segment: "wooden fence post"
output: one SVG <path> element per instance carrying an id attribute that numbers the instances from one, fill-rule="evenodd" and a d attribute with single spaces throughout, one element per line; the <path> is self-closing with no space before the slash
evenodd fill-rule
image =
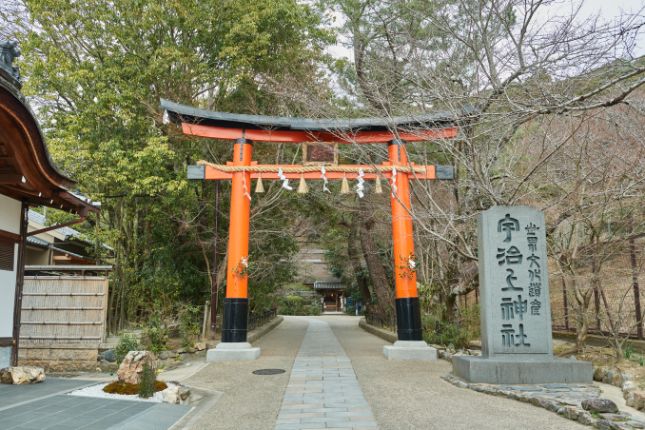
<path id="1" fill-rule="evenodd" d="M 635 315 L 637 323 L 637 334 L 639 339 L 643 339 L 643 325 L 639 286 L 638 279 L 638 271 L 636 254 L 636 250 L 634 238 L 630 238 L 629 242 L 630 250 L 630 257 L 632 273 L 633 289 L 634 295 L 635 311 Z"/>

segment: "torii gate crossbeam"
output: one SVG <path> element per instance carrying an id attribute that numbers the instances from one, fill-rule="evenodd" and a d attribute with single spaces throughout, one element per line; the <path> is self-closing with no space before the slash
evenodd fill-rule
<path id="1" fill-rule="evenodd" d="M 183 134 L 234 141 L 232 162 L 222 165 L 201 162 L 195 166 L 189 166 L 188 179 L 215 180 L 228 180 L 232 181 L 227 268 L 227 282 L 221 343 L 208 353 L 208 360 L 215 361 L 253 359 L 259 357 L 260 351 L 247 343 L 248 295 L 248 258 L 251 179 L 322 179 L 320 166 L 290 165 L 261 165 L 252 161 L 253 141 L 296 143 L 320 142 L 388 144 L 388 161 L 378 166 L 360 165 L 326 165 L 323 174 L 326 180 L 361 177 L 365 179 L 384 177 L 390 180 L 396 312 L 398 343 L 383 350 L 389 359 L 435 359 L 437 353 L 423 342 L 417 283 L 409 182 L 410 177 L 424 180 L 453 179 L 452 166 L 418 166 L 408 161 L 405 142 L 456 138 L 458 118 L 451 114 L 436 114 L 415 118 L 408 117 L 383 120 L 373 118 L 331 121 L 235 114 L 201 110 L 163 100 L 161 104 L 167 119 L 181 126 Z"/>

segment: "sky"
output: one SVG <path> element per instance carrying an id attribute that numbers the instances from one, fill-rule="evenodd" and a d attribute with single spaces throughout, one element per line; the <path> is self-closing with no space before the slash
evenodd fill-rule
<path id="1" fill-rule="evenodd" d="M 544 17 L 550 16 L 565 15 L 571 13 L 573 6 L 582 3 L 578 18 L 585 19 L 599 14 L 601 21 L 612 21 L 624 14 L 640 14 L 640 21 L 645 21 L 645 0 L 561 0 L 544 9 Z M 337 45 L 329 48 L 329 52 L 336 57 L 341 57 L 352 58 L 352 53 L 348 48 L 340 43 Z M 645 55 L 645 27 L 640 32 L 636 43 L 635 56 L 640 56 Z M 337 19 L 341 16 L 335 15 Z"/>

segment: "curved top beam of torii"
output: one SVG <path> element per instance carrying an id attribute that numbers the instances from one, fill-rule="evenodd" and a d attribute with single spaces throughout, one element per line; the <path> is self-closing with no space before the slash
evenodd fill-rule
<path id="1" fill-rule="evenodd" d="M 472 112 L 464 111 L 460 116 L 448 111 L 416 116 L 383 118 L 337 119 L 333 120 L 241 114 L 203 110 L 162 99 L 161 106 L 164 110 L 164 119 L 181 125 L 184 134 L 227 140 L 247 139 L 252 141 L 293 143 L 316 142 L 355 143 L 386 143 L 396 139 L 407 141 L 419 141 L 452 138 L 456 137 L 458 132 L 458 122 Z"/>

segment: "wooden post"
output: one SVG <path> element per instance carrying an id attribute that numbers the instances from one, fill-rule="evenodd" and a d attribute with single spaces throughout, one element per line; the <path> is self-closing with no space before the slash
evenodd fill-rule
<path id="1" fill-rule="evenodd" d="M 219 295 L 218 268 L 218 234 L 219 212 L 219 181 L 215 181 L 214 223 L 213 246 L 213 250 L 211 270 L 211 293 L 210 324 L 211 339 L 216 339 L 217 323 L 218 297 Z"/>
<path id="2" fill-rule="evenodd" d="M 563 275 L 562 279 L 563 297 L 563 304 L 564 318 L 565 326 L 566 330 L 569 330 L 569 323 L 568 306 L 568 302 L 567 289 L 565 280 Z"/>
<path id="3" fill-rule="evenodd" d="M 11 356 L 11 366 L 18 366 L 19 348 L 19 343 L 21 320 L 22 304 L 24 280 L 24 269 L 25 263 L 24 258 L 26 241 L 28 226 L 28 214 L 29 206 L 27 202 L 23 201 L 21 205 L 20 222 L 20 234 L 16 273 L 16 279 L 14 303 L 13 328 L 13 346 Z"/>
<path id="4" fill-rule="evenodd" d="M 593 290 L 594 298 L 594 303 L 596 318 L 596 327 L 598 331 L 601 331 L 600 309 L 600 298 L 599 294 L 598 289 L 595 285 Z"/>
<path id="5" fill-rule="evenodd" d="M 250 172 L 234 172 L 232 179 L 228 250 L 226 297 L 224 303 L 224 317 L 222 333 L 222 342 L 246 342 L 247 338 L 248 314 L 248 259 L 250 216 L 250 196 L 251 178 Z M 252 144 L 244 139 L 238 139 L 233 148 L 233 166 L 251 166 Z"/>
<path id="6" fill-rule="evenodd" d="M 632 273 L 633 288 L 635 307 L 635 315 L 637 323 L 637 333 L 639 339 L 643 339 L 643 325 L 639 286 L 638 277 L 638 270 L 636 254 L 636 249 L 634 237 L 629 239 L 630 253 L 630 258 Z"/>
<path id="7" fill-rule="evenodd" d="M 203 321 L 201 334 L 201 338 L 202 340 L 206 340 L 207 336 L 208 325 L 209 311 L 209 307 L 210 303 L 207 299 L 204 306 Z"/>
<path id="8" fill-rule="evenodd" d="M 413 231 L 412 218 L 410 214 L 411 205 L 410 200 L 409 173 L 398 172 L 391 178 L 391 198 L 392 220 L 393 248 L 397 329 L 398 340 L 405 340 L 416 341 L 423 340 L 422 336 L 419 301 L 416 285 L 416 258 L 414 252 Z M 404 142 L 396 140 L 391 142 L 388 147 L 389 159 L 393 167 L 409 165 Z"/>

